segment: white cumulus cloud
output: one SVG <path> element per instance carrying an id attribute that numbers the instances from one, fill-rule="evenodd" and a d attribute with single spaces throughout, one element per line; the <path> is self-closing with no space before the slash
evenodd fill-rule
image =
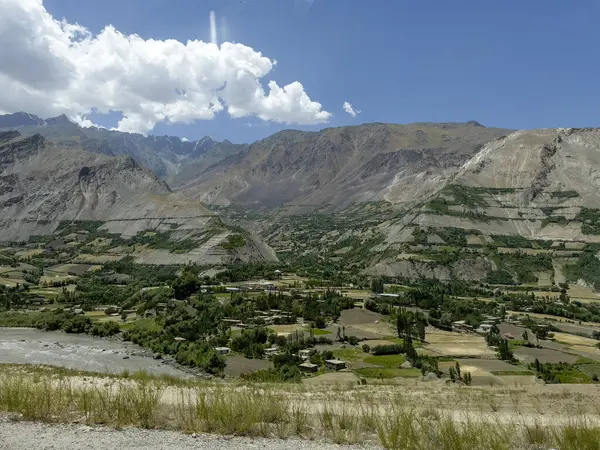
<path id="1" fill-rule="evenodd" d="M 344 102 L 343 107 L 344 111 L 349 114 L 353 117 L 356 117 L 359 113 L 360 115 L 361 111 L 353 108 L 353 107 L 348 101 Z"/>
<path id="2" fill-rule="evenodd" d="M 136 35 L 126 35 L 109 25 L 95 36 L 81 25 L 57 20 L 45 9 L 41 0 L 0 0 L 0 110 L 29 112 L 45 117 L 63 113 L 84 126 L 92 126 L 88 116 L 93 110 L 101 113 L 120 112 L 123 116 L 116 127 L 121 131 L 147 133 L 159 122 L 185 123 L 213 118 L 218 112 L 225 111 L 233 117 L 255 116 L 267 121 L 302 124 L 314 124 L 328 121 L 331 116 L 318 102 L 311 100 L 298 80 L 282 87 L 272 80 L 264 85 L 276 62 L 247 46 L 229 42 L 218 45 L 214 42 L 143 39 Z"/>

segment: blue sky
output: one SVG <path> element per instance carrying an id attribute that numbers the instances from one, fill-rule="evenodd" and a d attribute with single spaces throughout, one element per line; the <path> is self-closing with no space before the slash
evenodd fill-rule
<path id="1" fill-rule="evenodd" d="M 463 121 L 476 120 L 487 126 L 522 128 L 581 126 L 598 126 L 600 79 L 600 2 L 589 0 L 571 2 L 554 0 L 454 1 L 351 0 L 306 0 L 105 0 L 101 1 L 45 0 L 43 5 L 55 18 L 80 23 L 96 34 L 110 23 L 123 33 L 135 33 L 146 39 L 209 40 L 209 10 L 215 10 L 220 38 L 244 44 L 279 62 L 262 81 L 276 80 L 281 86 L 299 80 L 312 100 L 320 102 L 333 115 L 327 124 L 296 126 L 263 121 L 256 118 L 233 119 L 222 111 L 212 120 L 201 120 L 188 125 L 157 124 L 152 134 L 176 134 L 193 140 L 207 135 L 236 142 L 250 142 L 286 128 L 315 129 L 369 122 Z M 341 107 L 346 100 L 362 112 L 355 119 Z M 115 125 L 105 118 L 106 125 Z"/>

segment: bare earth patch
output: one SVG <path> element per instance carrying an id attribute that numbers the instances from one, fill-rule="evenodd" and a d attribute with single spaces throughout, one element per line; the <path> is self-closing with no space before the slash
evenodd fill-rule
<path id="1" fill-rule="evenodd" d="M 351 372 L 339 372 L 335 373 L 327 373 L 313 377 L 303 379 L 303 383 L 311 385 L 328 384 L 352 385 L 356 385 L 358 380 L 356 376 Z"/>
<path id="2" fill-rule="evenodd" d="M 373 323 L 376 321 L 381 321 L 383 317 L 382 315 L 374 312 L 363 309 L 357 308 L 345 310 L 340 314 L 339 324 L 344 326 L 364 324 Z"/>
<path id="3" fill-rule="evenodd" d="M 482 336 L 431 329 L 428 328 L 426 338 L 426 340 L 430 343 L 423 348 L 433 354 L 444 356 L 492 356 L 496 353 L 486 345 L 485 339 Z"/>
<path id="4" fill-rule="evenodd" d="M 563 362 L 571 364 L 575 363 L 579 358 L 579 356 L 567 354 L 556 350 L 541 348 L 543 349 L 524 347 L 522 347 L 514 351 L 515 356 L 520 360 L 526 363 L 533 362 L 536 358 L 543 363 L 558 363 Z"/>
<path id="5" fill-rule="evenodd" d="M 226 358 L 227 364 L 224 371 L 227 376 L 238 377 L 242 374 L 251 373 L 260 370 L 273 368 L 273 364 L 271 361 L 255 359 L 248 359 L 241 355 L 234 355 Z"/>

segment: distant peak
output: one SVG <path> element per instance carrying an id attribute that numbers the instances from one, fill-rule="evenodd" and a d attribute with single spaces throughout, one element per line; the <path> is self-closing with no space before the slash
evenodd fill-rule
<path id="1" fill-rule="evenodd" d="M 466 122 L 465 125 L 473 126 L 477 127 L 481 127 L 485 128 L 485 126 L 478 122 L 473 120 Z"/>
<path id="2" fill-rule="evenodd" d="M 12 114 L 0 115 L 0 128 L 7 128 L 25 126 L 38 126 L 43 125 L 44 121 L 40 118 L 34 115 L 24 112 L 18 112 Z"/>
<path id="3" fill-rule="evenodd" d="M 61 114 L 61 115 L 51 118 L 50 118 L 45 121 L 47 125 L 66 124 L 72 123 L 69 119 L 65 114 Z"/>

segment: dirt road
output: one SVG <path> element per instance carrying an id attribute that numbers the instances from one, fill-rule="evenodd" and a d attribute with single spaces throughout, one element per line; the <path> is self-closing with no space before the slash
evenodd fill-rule
<path id="1" fill-rule="evenodd" d="M 0 424 L 0 449 L 5 450 L 123 450 L 199 450 L 232 450 L 247 449 L 280 450 L 292 449 L 297 450 L 359 450 L 373 450 L 381 448 L 376 446 L 367 447 L 343 446 L 312 441 L 294 440 L 239 438 L 228 438 L 206 435 L 200 435 L 196 437 L 175 432 L 152 430 L 128 429 L 120 431 L 103 428 L 95 428 L 79 425 L 53 425 L 25 422 L 14 422 L 3 420 Z"/>

